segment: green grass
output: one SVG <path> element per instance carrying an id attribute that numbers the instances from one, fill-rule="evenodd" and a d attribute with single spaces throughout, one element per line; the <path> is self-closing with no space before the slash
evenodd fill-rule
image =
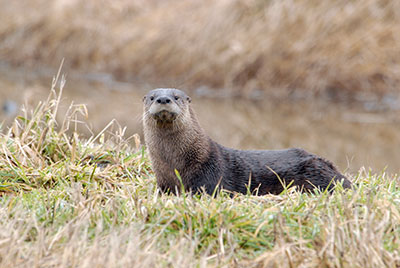
<path id="1" fill-rule="evenodd" d="M 64 83 L 62 78 L 58 95 L 56 91 L 56 78 L 48 100 L 42 103 L 32 112 L 25 111 L 23 116 L 18 117 L 9 130 L 3 130 L 0 141 L 0 267 L 206 267 L 224 267 L 228 266 L 247 267 L 394 267 L 400 265 L 399 247 L 400 235 L 400 187 L 398 178 L 384 173 L 371 175 L 363 169 L 353 180 L 356 186 L 354 190 L 337 189 L 331 196 L 325 193 L 303 194 L 290 189 L 279 196 L 270 195 L 262 196 L 237 195 L 232 197 L 223 192 L 216 197 L 186 194 L 179 196 L 160 194 L 146 152 L 136 136 L 131 139 L 124 138 L 124 128 L 116 126 L 116 131 L 111 131 L 111 124 L 98 135 L 87 139 L 81 138 L 74 128 L 86 111 L 84 106 L 72 105 L 65 116 L 64 122 L 59 124 L 55 120 Z"/>

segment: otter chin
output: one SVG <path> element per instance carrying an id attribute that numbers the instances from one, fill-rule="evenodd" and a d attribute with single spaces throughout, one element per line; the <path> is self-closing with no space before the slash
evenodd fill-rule
<path id="1" fill-rule="evenodd" d="M 179 193 L 181 187 L 181 183 L 176 174 L 175 169 L 179 172 L 185 190 L 193 192 L 204 192 L 211 194 L 220 189 L 245 194 L 249 192 L 258 195 L 269 194 L 279 194 L 288 186 L 295 186 L 301 191 L 325 190 L 332 191 L 337 183 L 341 183 L 344 188 L 351 188 L 351 182 L 328 160 L 298 148 L 293 148 L 281 150 L 240 150 L 228 148 L 212 140 L 200 125 L 191 106 L 191 98 L 184 92 L 178 89 L 162 88 L 150 91 L 144 96 L 143 125 L 145 142 L 156 177 L 158 186 L 163 192 Z"/>

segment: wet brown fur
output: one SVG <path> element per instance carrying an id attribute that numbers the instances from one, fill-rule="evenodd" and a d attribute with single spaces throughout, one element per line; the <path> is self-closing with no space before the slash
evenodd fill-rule
<path id="1" fill-rule="evenodd" d="M 204 190 L 210 194 L 218 187 L 234 192 L 245 193 L 249 191 L 254 194 L 279 193 L 284 189 L 282 183 L 286 185 L 292 183 L 303 190 L 312 190 L 316 187 L 324 191 L 327 187 L 331 190 L 337 181 L 342 181 L 345 188 L 351 187 L 351 183 L 329 161 L 300 149 L 249 151 L 231 149 L 223 146 L 210 139 L 200 125 L 190 104 L 190 98 L 182 91 L 175 89 L 156 89 L 148 93 L 144 99 L 144 105 L 143 124 L 146 144 L 157 180 L 158 185 L 162 191 L 179 191 L 180 183 L 176 175 L 175 170 L 179 172 L 185 189 L 196 192 Z M 156 103 L 161 98 L 169 98 L 171 102 L 162 104 Z M 160 113 L 167 114 L 165 118 L 157 117 Z M 168 117 L 170 111 L 172 120 Z"/>

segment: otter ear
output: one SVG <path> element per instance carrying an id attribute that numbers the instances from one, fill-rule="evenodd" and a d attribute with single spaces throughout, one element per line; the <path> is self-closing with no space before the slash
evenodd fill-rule
<path id="1" fill-rule="evenodd" d="M 187 96 L 186 99 L 190 104 L 191 102 L 191 98 Z"/>

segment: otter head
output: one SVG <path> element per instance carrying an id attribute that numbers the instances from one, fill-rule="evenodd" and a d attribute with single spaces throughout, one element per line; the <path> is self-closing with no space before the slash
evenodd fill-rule
<path id="1" fill-rule="evenodd" d="M 158 89 L 154 89 L 147 94 L 143 97 L 144 107 L 143 120 L 145 124 L 151 124 L 161 128 L 173 127 L 178 118 L 188 114 L 188 105 L 191 101 L 190 97 L 186 95 L 183 91 L 177 89 L 163 88 Z"/>

